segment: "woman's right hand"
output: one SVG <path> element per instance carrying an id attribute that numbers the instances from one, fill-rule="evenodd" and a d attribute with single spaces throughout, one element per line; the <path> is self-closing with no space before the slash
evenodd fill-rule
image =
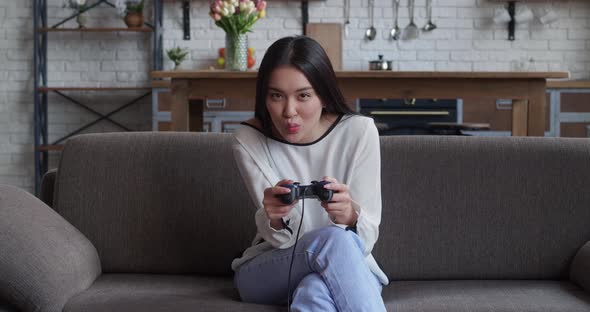
<path id="1" fill-rule="evenodd" d="M 287 205 L 281 202 L 277 195 L 286 194 L 290 193 L 290 189 L 280 186 L 283 185 L 292 184 L 295 182 L 292 180 L 285 179 L 278 182 L 275 186 L 267 188 L 264 191 L 263 206 L 265 210 L 266 215 L 270 222 L 271 227 L 276 230 L 280 230 L 284 228 L 282 218 L 288 215 L 290 211 L 294 206 L 295 203 Z"/>

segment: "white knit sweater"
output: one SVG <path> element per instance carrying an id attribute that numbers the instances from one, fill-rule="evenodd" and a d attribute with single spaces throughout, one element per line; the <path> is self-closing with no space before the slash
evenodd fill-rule
<path id="1" fill-rule="evenodd" d="M 251 247 L 246 250 L 243 255 L 232 262 L 232 267 L 235 271 L 241 264 L 273 248 L 289 248 L 294 244 L 297 230 L 301 220 L 301 200 L 284 220 L 292 230 L 284 229 L 278 231 L 272 228 L 262 205 L 264 189 L 276 185 L 281 179 L 290 179 L 305 185 L 326 176 L 333 177 L 348 186 L 350 195 L 353 200 L 353 207 L 359 215 L 356 227 L 356 231 L 364 243 L 366 259 L 370 269 L 385 286 L 389 281 L 370 253 L 378 237 L 381 218 L 381 185 L 380 150 L 378 133 L 372 119 L 362 116 L 345 116 L 338 119 L 335 123 L 320 139 L 308 144 L 295 144 L 267 137 L 262 132 L 248 125 L 244 125 L 235 132 L 233 148 L 234 156 L 245 184 L 256 207 L 255 220 L 258 231 Z M 305 199 L 305 211 L 300 236 L 317 228 L 334 225 L 317 199 Z"/>

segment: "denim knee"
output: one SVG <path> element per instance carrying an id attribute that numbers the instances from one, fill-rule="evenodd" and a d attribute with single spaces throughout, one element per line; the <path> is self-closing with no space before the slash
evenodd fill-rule
<path id="1" fill-rule="evenodd" d="M 295 291 L 295 296 L 307 296 L 312 297 L 317 296 L 319 292 L 329 295 L 329 290 L 327 286 L 321 276 L 317 273 L 310 273 L 301 280 Z"/>
<path id="2" fill-rule="evenodd" d="M 356 233 L 349 231 L 337 226 L 328 226 L 310 232 L 306 234 L 306 240 L 309 240 L 308 250 L 312 251 L 321 245 L 324 247 L 332 247 L 338 250 L 344 251 L 343 250 L 353 251 L 352 249 L 356 249 L 361 252 L 364 250 L 364 244 Z"/>

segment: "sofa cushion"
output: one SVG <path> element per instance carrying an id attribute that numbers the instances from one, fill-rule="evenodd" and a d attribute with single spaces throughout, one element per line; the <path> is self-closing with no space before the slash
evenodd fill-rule
<path id="1" fill-rule="evenodd" d="M 29 192 L 16 187 L 0 184 L 0 302 L 7 302 L 22 311 L 35 311 L 52 312 L 61 311 L 65 303 L 74 295 L 88 288 L 101 273 L 100 262 L 96 250 L 86 237 L 49 207 Z M 6 306 L 0 306 L 0 310 L 6 310 Z"/>
<path id="2" fill-rule="evenodd" d="M 241 180 L 231 149 L 232 136 L 228 134 L 184 133 L 120 133 L 83 135 L 71 138 L 65 146 L 59 166 L 54 203 L 55 210 L 80 230 L 96 247 L 105 273 L 154 273 L 177 274 L 185 273 L 220 274 L 231 275 L 231 261 L 250 245 L 256 231 L 254 220 L 255 208 Z"/>
<path id="3" fill-rule="evenodd" d="M 391 280 L 484 279 L 569 279 L 569 268 L 574 256 L 582 245 L 590 240 L 590 159 L 590 140 L 584 139 L 504 137 L 411 136 L 403 137 L 381 137 L 382 165 L 383 207 L 379 238 L 373 253 Z"/>
<path id="4" fill-rule="evenodd" d="M 154 312 L 167 312 L 171 311 L 178 312 L 212 311 L 216 312 L 253 311 L 281 311 L 285 309 L 277 306 L 266 306 L 241 302 L 237 293 L 234 289 L 232 278 L 222 278 L 173 275 L 105 274 L 101 276 L 89 289 L 72 298 L 64 308 L 64 312 L 143 312 L 147 311 Z"/>
<path id="5" fill-rule="evenodd" d="M 590 295 L 572 283 L 565 281 L 516 281 L 512 280 L 468 281 L 459 280 L 455 281 L 411 281 L 393 282 L 383 289 L 383 297 L 389 311 L 404 312 L 418 312 L 441 311 L 466 312 L 513 311 L 523 312 L 564 311 L 572 312 L 583 311 L 590 311 Z M 284 307 L 257 305 L 240 302 L 231 278 L 221 278 L 169 275 L 111 274 L 107 274 L 102 276 L 87 290 L 73 297 L 67 304 L 63 312 L 143 311 L 160 312 L 175 311 L 179 312 L 210 311 L 284 311 Z"/>
<path id="6" fill-rule="evenodd" d="M 572 283 L 565 281 L 524 281 L 506 280 L 472 281 L 459 280 L 455 281 L 413 281 L 393 282 L 383 290 L 383 295 L 388 311 L 405 312 L 427 312 L 442 311 L 465 312 L 487 312 L 498 311 L 539 312 L 562 311 L 575 312 L 590 311 L 590 295 Z"/>
<path id="7" fill-rule="evenodd" d="M 585 289 L 586 291 L 590 292 L 590 242 L 587 242 L 578 252 L 575 257 L 572 263 L 570 273 L 570 280 L 574 282 L 578 285 Z"/>
<path id="8" fill-rule="evenodd" d="M 6 303 L 4 303 L 0 302 L 0 312 L 18 312 L 18 310 L 12 306 Z"/>

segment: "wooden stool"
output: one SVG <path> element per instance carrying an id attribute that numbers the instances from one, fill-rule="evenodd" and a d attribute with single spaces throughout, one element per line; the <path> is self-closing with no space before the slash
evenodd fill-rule
<path id="1" fill-rule="evenodd" d="M 428 124 L 429 128 L 432 134 L 439 135 L 469 135 L 462 132 L 463 131 L 473 131 L 490 130 L 490 124 L 486 123 L 464 123 L 442 122 L 432 122 Z"/>

